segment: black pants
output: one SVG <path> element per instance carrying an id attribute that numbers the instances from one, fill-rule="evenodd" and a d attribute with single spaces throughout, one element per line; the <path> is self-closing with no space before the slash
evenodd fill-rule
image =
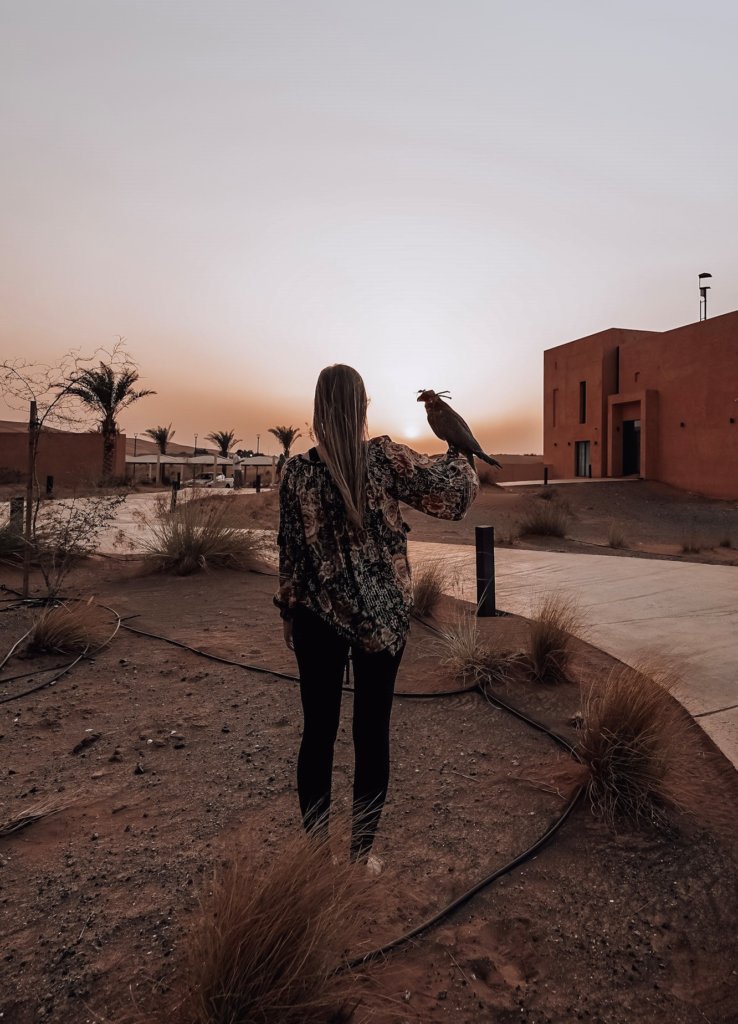
<path id="1" fill-rule="evenodd" d="M 299 669 L 304 728 L 298 759 L 297 774 L 299 801 L 306 829 L 327 830 L 330 803 L 334 747 L 338 729 L 343 682 L 350 644 L 315 614 L 298 605 L 293 626 L 293 641 Z M 395 682 L 403 651 L 393 655 L 385 651 L 370 654 L 355 646 L 353 653 L 354 686 L 353 729 L 355 764 L 353 795 L 353 825 L 351 851 L 353 858 L 367 855 L 373 843 L 388 788 L 390 761 L 389 729 Z"/>

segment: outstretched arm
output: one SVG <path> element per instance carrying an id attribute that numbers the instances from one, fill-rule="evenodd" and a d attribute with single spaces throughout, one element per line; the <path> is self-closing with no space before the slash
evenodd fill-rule
<path id="1" fill-rule="evenodd" d="M 478 476 L 466 457 L 451 447 L 445 455 L 432 457 L 417 452 L 386 437 L 381 439 L 385 458 L 396 497 L 421 512 L 442 519 L 459 520 L 463 518 L 475 498 L 479 488 Z"/>

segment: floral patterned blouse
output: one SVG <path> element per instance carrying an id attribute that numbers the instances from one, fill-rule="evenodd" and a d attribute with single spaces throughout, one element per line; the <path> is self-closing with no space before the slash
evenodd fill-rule
<path id="1" fill-rule="evenodd" d="M 322 618 L 341 635 L 366 650 L 398 652 L 407 637 L 412 599 L 411 573 L 407 557 L 406 527 L 399 506 L 400 500 L 422 512 L 443 519 L 462 520 L 480 488 L 477 474 L 466 457 L 451 449 L 443 456 L 429 457 L 383 436 L 368 441 L 365 531 L 359 532 L 348 522 L 341 495 L 315 449 L 290 459 L 285 465 L 280 486 L 279 565 L 280 588 L 274 600 L 286 618 L 296 605 L 304 606 Z"/>

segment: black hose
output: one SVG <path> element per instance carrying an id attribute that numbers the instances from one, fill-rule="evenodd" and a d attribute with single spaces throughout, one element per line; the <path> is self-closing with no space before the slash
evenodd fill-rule
<path id="1" fill-rule="evenodd" d="M 274 676 L 292 682 L 299 682 L 299 677 L 287 674 L 260 666 L 248 664 L 208 653 L 177 640 L 163 635 L 142 630 L 122 622 L 122 628 L 142 636 L 160 640 L 216 662 L 237 667 L 251 671 Z"/>
<path id="2" fill-rule="evenodd" d="M 59 665 L 42 668 L 38 668 L 27 671 L 11 676 L 0 678 L 0 685 L 22 678 L 29 678 L 32 676 L 41 674 L 45 672 L 50 672 L 63 667 L 64 666 Z"/>
<path id="3" fill-rule="evenodd" d="M 13 696 L 0 699 L 0 705 L 12 702 L 51 686 L 77 665 L 80 660 L 84 659 L 87 655 L 83 652 L 67 665 L 62 668 L 54 677 L 44 682 Z"/>
<path id="4" fill-rule="evenodd" d="M 346 962 L 337 970 L 355 969 L 400 947 L 430 929 L 460 908 L 481 891 L 528 860 L 548 842 L 569 817 L 584 791 L 584 786 L 579 786 L 569 799 L 562 813 L 532 845 L 508 863 L 490 873 L 428 919 L 387 944 Z M 490 694 L 484 684 L 476 683 L 460 690 L 420 693 L 399 693 L 395 696 L 410 699 L 433 699 L 477 691 L 490 703 L 498 706 L 532 727 L 544 733 L 579 760 L 578 752 L 566 739 L 495 695 Z M 114 631 L 101 647 L 110 642 L 121 628 L 142 636 L 163 641 L 213 661 L 272 676 L 292 682 L 300 682 L 298 677 L 210 654 L 184 643 L 162 635 L 142 630 L 124 623 L 118 613 L 108 606 L 100 604 L 115 615 L 117 621 Z M 8 703 L 50 686 L 89 655 L 84 651 L 66 666 L 58 667 L 59 671 L 53 678 L 19 694 L 0 700 L 0 704 Z M 433 632 L 439 632 L 429 623 L 417 619 Z M 14 646 L 5 661 L 21 642 L 22 638 Z M 344 687 L 350 693 L 354 688 Z"/>
<path id="5" fill-rule="evenodd" d="M 381 947 L 348 961 L 338 970 L 354 969 L 405 944 L 437 924 L 457 910 L 482 890 L 529 859 L 548 842 L 569 817 L 584 791 L 584 786 L 579 786 L 570 798 L 562 813 L 550 826 L 545 833 L 525 851 L 503 866 L 490 873 L 432 916 L 406 933 Z"/>
<path id="6" fill-rule="evenodd" d="M 83 659 L 87 659 L 112 642 L 121 627 L 121 619 L 117 612 L 109 606 L 99 602 L 99 606 L 112 613 L 116 620 L 115 628 L 109 637 L 101 644 L 92 650 L 86 649 L 82 652 L 69 663 L 63 666 L 58 666 L 44 671 L 55 671 L 55 676 L 17 694 L 0 699 L 0 705 L 13 702 L 51 686 L 65 675 Z M 38 670 L 37 672 L 23 673 L 14 677 L 10 677 L 0 682 L 6 682 L 16 678 L 22 678 L 27 675 L 38 674 L 43 670 Z M 12 653 L 28 634 L 27 632 L 13 647 L 2 663 L 4 665 Z M 31 599 L 27 604 L 44 604 L 53 603 L 44 599 L 38 600 Z M 78 598 L 69 598 L 65 600 L 79 601 L 84 599 Z"/>

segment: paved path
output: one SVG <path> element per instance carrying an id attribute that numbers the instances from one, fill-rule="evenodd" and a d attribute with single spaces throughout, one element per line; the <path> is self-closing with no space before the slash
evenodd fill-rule
<path id="1" fill-rule="evenodd" d="M 588 639 L 603 650 L 631 664 L 652 653 L 676 660 L 683 682 L 678 697 L 734 765 L 738 766 L 738 568 L 643 558 L 496 549 L 496 603 L 499 608 L 527 616 L 537 596 L 558 589 L 576 595 L 588 626 Z M 475 550 L 473 546 L 410 542 L 411 558 L 450 558 L 459 565 L 462 598 L 476 602 Z"/>

